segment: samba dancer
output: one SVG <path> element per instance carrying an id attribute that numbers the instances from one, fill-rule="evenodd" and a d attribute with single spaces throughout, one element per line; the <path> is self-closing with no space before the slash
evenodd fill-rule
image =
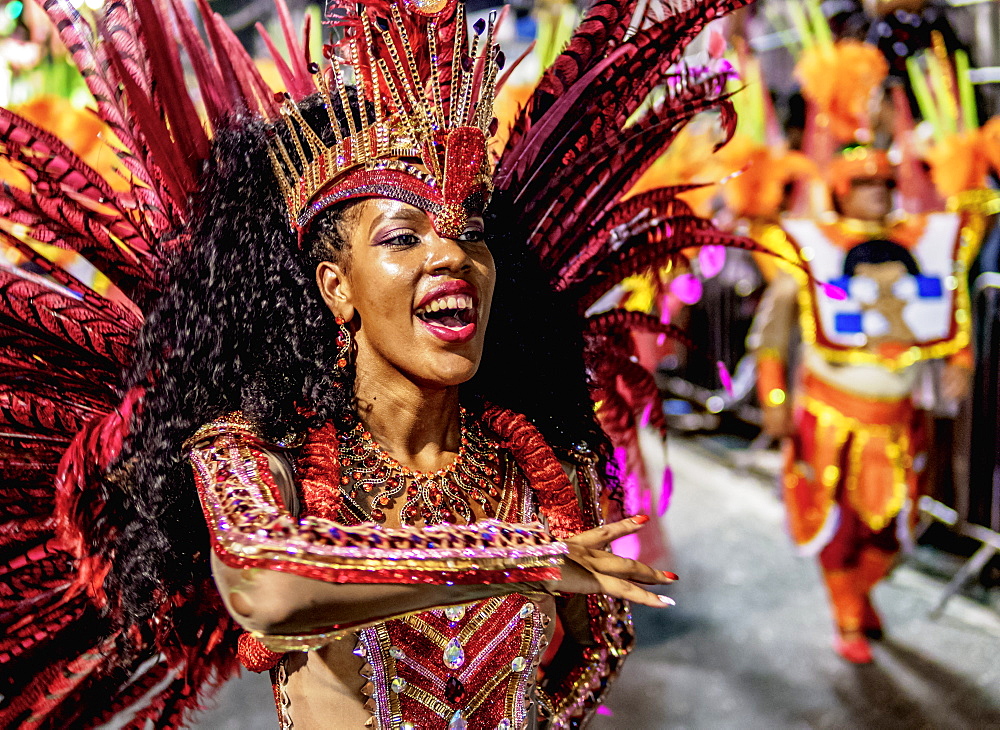
<path id="1" fill-rule="evenodd" d="M 46 6 L 122 146 L 131 188 L 120 195 L 50 135 L 3 110 L 2 153 L 25 170 L 31 184 L 3 214 L 21 226 L 9 242 L 27 255 L 29 237 L 83 250 L 119 289 L 124 305 L 110 303 L 56 267 L 39 263 L 52 280 L 3 271 L 2 332 L 20 346 L 3 352 L 7 366 L 3 470 L 5 499 L 20 506 L 7 548 L 18 583 L 0 607 L 19 618 L 0 645 L 0 661 L 10 668 L 2 722 L 99 724 L 126 707 L 162 726 L 178 726 L 209 689 L 232 675 L 236 657 L 253 670 L 272 669 L 280 719 L 301 728 L 330 721 L 381 727 L 569 727 L 591 714 L 633 643 L 627 599 L 661 607 L 670 602 L 635 583 L 668 584 L 673 576 L 605 552 L 609 540 L 638 531 L 644 518 L 622 519 L 610 446 L 594 415 L 594 397 L 611 406 L 645 390 L 620 343 L 631 328 L 670 332 L 652 316 L 613 311 L 582 317 L 619 280 L 700 244 L 728 242 L 663 188 L 620 200 L 673 137 L 659 133 L 725 101 L 726 72 L 707 68 L 671 70 L 687 42 L 712 18 L 740 4 L 732 0 L 669 6 L 598 2 L 517 120 L 496 172 L 489 165 L 493 91 L 503 60 L 485 21 L 467 38 L 463 6 L 454 0 L 333 5 L 330 14 L 346 41 L 324 50 L 330 65 L 309 60 L 279 5 L 291 58 L 278 63 L 286 90 L 274 97 L 218 16 L 206 14 L 209 49 L 186 14 L 142 1 L 110 5 L 97 41 L 67 1 Z M 195 114 L 170 30 L 176 29 L 197 77 L 212 140 Z M 625 127 L 652 89 L 671 79 L 666 97 Z M 539 667 L 558 615 L 562 632 L 550 659 Z M 56 513 L 35 523 L 32 510 L 55 501 Z M 353 85 L 344 82 L 342 61 L 353 66 Z"/>

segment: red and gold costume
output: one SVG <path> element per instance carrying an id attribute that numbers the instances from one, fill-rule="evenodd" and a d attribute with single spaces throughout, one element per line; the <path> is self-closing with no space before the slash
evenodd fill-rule
<path id="1" fill-rule="evenodd" d="M 573 481 L 541 436 L 522 416 L 490 408 L 468 447 L 483 456 L 479 472 L 487 518 L 462 525 L 447 510 L 429 518 L 422 525 L 388 529 L 361 521 L 342 498 L 363 475 L 351 457 L 350 428 L 321 427 L 296 444 L 269 445 L 239 413 L 207 425 L 192 438 L 191 458 L 215 550 L 225 563 L 239 567 L 264 567 L 328 581 L 358 583 L 527 583 L 554 578 L 565 547 L 555 539 L 598 525 L 600 484 L 594 456 L 584 447 L 571 454 Z M 290 727 L 289 704 L 284 694 L 284 652 L 317 650 L 337 640 L 351 641 L 360 674 L 368 679 L 363 691 L 376 728 L 449 727 L 521 728 L 533 723 L 537 712 L 554 728 L 567 726 L 585 712 L 613 676 L 632 643 L 631 621 L 626 604 L 598 596 L 571 600 L 587 603 L 585 626 L 563 614 L 569 636 L 556 660 L 560 680 L 535 684 L 543 652 L 550 640 L 557 608 L 566 609 L 566 599 L 553 600 L 540 591 L 530 596 L 516 593 L 464 605 L 444 607 L 362 626 L 333 626 L 323 634 L 287 636 L 245 634 L 240 641 L 240 660 L 253 670 L 271 669 L 282 724 Z M 268 466 L 267 451 L 297 454 L 298 494 L 301 514 L 291 514 Z"/>
<path id="2" fill-rule="evenodd" d="M 914 518 L 919 476 L 927 461 L 917 390 L 934 380 L 928 361 L 943 360 L 956 367 L 971 368 L 968 270 L 983 236 L 984 216 L 970 210 L 901 215 L 889 213 L 896 172 L 887 152 L 872 146 L 888 65 L 877 47 L 850 40 L 834 41 L 821 13 L 796 22 L 810 38 L 794 69 L 808 106 L 805 147 L 816 163 L 832 205 L 848 215 L 867 216 L 863 221 L 830 211 L 807 217 L 786 217 L 760 234 L 760 243 L 788 264 L 765 293 L 750 342 L 758 361 L 758 393 L 767 430 L 786 437 L 783 487 L 790 534 L 803 553 L 819 557 L 839 633 L 836 649 L 851 662 L 872 661 L 866 638 L 880 635 L 881 624 L 870 600 L 870 590 L 888 572 Z M 894 130 L 907 166 L 899 175 L 903 203 L 911 210 L 934 210 L 918 206 L 905 110 L 897 116 Z M 801 333 L 801 347 L 792 342 L 795 332 Z"/>

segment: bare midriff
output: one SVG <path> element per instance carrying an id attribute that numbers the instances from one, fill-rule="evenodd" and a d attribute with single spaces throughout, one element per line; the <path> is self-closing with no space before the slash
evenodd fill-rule
<path id="1" fill-rule="evenodd" d="M 352 634 L 315 651 L 289 653 L 286 658 L 287 683 L 284 688 L 288 703 L 288 714 L 297 730 L 325 729 L 333 726 L 347 728 L 362 728 L 372 715 L 364 706 L 363 686 L 367 680 L 360 675 L 365 661 L 354 654 L 355 640 Z"/>

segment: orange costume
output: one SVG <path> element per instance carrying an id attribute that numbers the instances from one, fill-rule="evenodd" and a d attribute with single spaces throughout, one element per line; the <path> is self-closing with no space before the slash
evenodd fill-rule
<path id="1" fill-rule="evenodd" d="M 783 272 L 772 281 L 761 303 L 750 342 L 758 361 L 758 389 L 766 433 L 786 437 L 783 487 L 791 536 L 803 553 L 819 557 L 839 633 L 834 647 L 853 663 L 872 661 L 868 639 L 881 635 L 881 625 L 869 592 L 889 570 L 899 549 L 909 541 L 920 475 L 926 464 L 922 410 L 939 395 L 955 407 L 972 368 L 968 271 L 996 202 L 982 187 L 985 181 L 990 135 L 978 129 L 971 85 L 957 63 L 954 74 L 943 49 L 936 49 L 927 68 L 947 67 L 947 73 L 913 79 L 922 92 L 931 84 L 942 93 L 921 93 L 922 108 L 923 119 L 937 122 L 933 147 L 918 152 L 909 106 L 897 91 L 892 115 L 887 114 L 883 84 L 890 67 L 877 47 L 848 40 L 834 41 L 818 3 L 808 2 L 806 13 L 792 19 L 805 42 L 794 72 L 809 109 L 804 147 L 819 171 L 830 200 L 809 203 L 838 210 L 805 218 L 787 218 L 763 231 L 757 240 L 782 261 Z M 897 176 L 888 152 L 871 144 L 891 128 L 900 171 Z M 897 200 L 910 214 L 893 213 L 892 189 L 898 182 L 900 195 Z M 917 160 L 922 156 L 932 166 L 928 181 Z M 953 201 L 946 212 L 935 212 L 943 205 L 937 196 Z M 791 340 L 801 330 L 801 347 Z M 794 398 L 786 385 L 794 377 Z"/>
<path id="2" fill-rule="evenodd" d="M 901 544 L 908 543 L 919 476 L 926 460 L 921 432 L 922 417 L 913 400 L 928 360 L 945 359 L 971 368 L 969 298 L 965 274 L 981 238 L 985 220 L 977 214 L 952 212 L 904 217 L 882 224 L 832 217 L 827 220 L 788 219 L 766 231 L 761 243 L 788 260 L 801 262 L 802 268 L 781 275 L 766 293 L 750 340 L 758 358 L 760 401 L 766 406 L 779 406 L 786 402 L 788 364 L 796 318 L 803 337 L 795 371 L 794 432 L 786 441 L 783 487 L 791 536 L 804 554 L 819 555 L 840 632 L 877 634 L 882 629 L 868 597 L 871 589 L 888 571 Z"/>

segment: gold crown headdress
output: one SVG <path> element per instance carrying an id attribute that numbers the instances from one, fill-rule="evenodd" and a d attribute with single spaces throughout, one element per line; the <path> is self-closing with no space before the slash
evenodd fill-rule
<path id="1" fill-rule="evenodd" d="M 327 10 L 327 22 L 345 32 L 337 46 L 324 46 L 324 55 L 331 61 L 326 69 L 308 61 L 279 68 L 289 89 L 279 111 L 289 134 L 271 136 L 269 153 L 287 205 L 291 226 L 301 232 L 320 211 L 345 200 L 367 197 L 388 197 L 406 202 L 429 212 L 440 234 L 455 237 L 463 233 L 469 215 L 483 210 L 493 186 L 486 141 L 495 131 L 493 104 L 496 77 L 504 58 L 494 40 L 495 16 L 476 22 L 470 49 L 463 0 L 393 0 L 355 4 L 333 0 Z M 305 119 L 295 101 L 319 91 L 333 132 L 328 144 Z M 352 110 L 343 66 L 351 66 L 358 99 Z"/>

